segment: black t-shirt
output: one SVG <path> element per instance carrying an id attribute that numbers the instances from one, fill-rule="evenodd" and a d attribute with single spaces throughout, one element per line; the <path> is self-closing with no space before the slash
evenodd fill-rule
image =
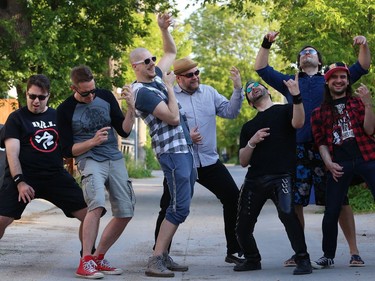
<path id="1" fill-rule="evenodd" d="M 240 148 L 245 147 L 250 138 L 260 129 L 265 128 L 270 128 L 269 132 L 270 134 L 265 140 L 257 144 L 251 157 L 246 178 L 265 175 L 275 175 L 288 173 L 289 174 L 294 175 L 295 171 L 296 150 L 296 130 L 292 127 L 291 123 L 293 112 L 292 105 L 288 104 L 289 105 L 275 105 L 262 112 L 258 112 L 254 118 L 243 125 L 240 137 Z"/>
<path id="2" fill-rule="evenodd" d="M 334 161 L 346 161 L 361 157 L 361 153 L 357 144 L 349 115 L 346 109 L 346 104 L 347 98 L 345 97 L 333 101 L 333 145 L 333 157 Z"/>
<path id="3" fill-rule="evenodd" d="M 63 160 L 60 146 L 59 145 L 59 136 L 56 124 L 56 111 L 49 107 L 45 112 L 38 114 L 34 114 L 29 111 L 26 106 L 10 114 L 3 128 L 3 137 L 2 142 L 9 138 L 14 138 L 20 140 L 20 149 L 19 158 L 24 176 L 32 176 L 51 175 L 63 169 Z"/>

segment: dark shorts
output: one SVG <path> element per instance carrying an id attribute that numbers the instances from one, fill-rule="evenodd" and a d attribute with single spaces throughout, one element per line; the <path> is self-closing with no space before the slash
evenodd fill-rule
<path id="1" fill-rule="evenodd" d="M 312 143 L 305 143 L 303 144 L 297 144 L 296 151 L 297 159 L 295 184 L 293 189 L 294 195 L 294 204 L 297 205 L 307 206 L 309 204 L 312 187 L 314 186 L 315 204 L 324 206 L 326 201 L 325 199 L 326 183 L 326 176 L 325 167 L 318 150 L 317 151 Z M 346 195 L 343 205 L 347 205 L 350 203 Z"/>
<path id="2" fill-rule="evenodd" d="M 52 203 L 62 210 L 67 217 L 73 217 L 72 213 L 81 209 L 86 208 L 86 204 L 84 200 L 82 191 L 75 179 L 65 170 L 53 175 L 28 178 L 25 177 L 25 181 L 31 186 L 33 187 L 36 193 L 35 198 L 44 199 Z M 18 202 L 18 190 L 11 177 L 6 176 L 3 184 L 0 188 L 0 215 L 13 218 L 16 220 L 20 219 L 22 214 L 28 203 Z"/>

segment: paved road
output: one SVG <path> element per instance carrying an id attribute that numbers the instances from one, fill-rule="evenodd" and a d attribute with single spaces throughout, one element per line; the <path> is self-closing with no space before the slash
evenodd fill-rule
<path id="1" fill-rule="evenodd" d="M 357 237 L 362 256 L 366 263 L 364 268 L 348 268 L 349 255 L 346 243 L 340 231 L 335 268 L 315 271 L 311 275 L 301 276 L 292 276 L 292 268 L 282 268 L 282 262 L 293 254 L 282 225 L 278 220 L 275 208 L 271 202 L 266 205 L 259 218 L 255 234 L 262 257 L 263 270 L 251 272 L 234 272 L 231 265 L 224 262 L 226 252 L 223 230 L 222 209 L 217 199 L 197 183 L 189 218 L 179 229 L 174 240 L 171 254 L 177 262 L 186 263 L 191 267 L 188 272 L 176 274 L 171 280 L 195 281 L 200 280 L 244 280 L 258 281 L 317 280 L 322 281 L 373 280 L 375 272 L 375 232 L 374 215 L 356 215 L 357 227 Z M 6 234 L 0 242 L 0 281 L 12 281 L 77 280 L 74 275 L 79 259 L 80 244 L 76 236 L 78 224 L 76 220 L 65 218 L 59 210 L 45 202 L 38 200 L 29 205 L 22 219 L 8 228 Z M 160 278 L 152 278 L 144 276 L 144 269 L 153 244 L 153 232 L 162 188 L 161 172 L 155 171 L 151 179 L 134 180 L 134 187 L 137 197 L 136 213 L 123 235 L 107 255 L 112 263 L 123 268 L 126 272 L 120 276 L 106 276 L 104 280 L 126 280 L 130 281 L 149 280 L 167 280 Z M 313 205 L 306 209 L 306 237 L 310 254 L 313 259 L 321 257 L 321 232 L 320 228 L 322 216 L 321 210 Z M 245 169 L 237 166 L 230 166 L 229 168 L 239 187 L 244 177 Z M 104 218 L 105 222 L 111 217 L 107 214 Z"/>

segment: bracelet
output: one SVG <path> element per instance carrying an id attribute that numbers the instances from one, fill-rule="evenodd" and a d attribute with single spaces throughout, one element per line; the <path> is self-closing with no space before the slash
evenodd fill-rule
<path id="1" fill-rule="evenodd" d="M 251 149 L 255 149 L 256 147 L 256 145 L 252 146 L 250 143 L 250 139 L 247 144 L 247 146 L 251 148 Z"/>
<path id="2" fill-rule="evenodd" d="M 24 181 L 24 179 L 23 174 L 17 174 L 17 175 L 13 177 L 13 179 L 16 185 L 20 184 L 19 183 Z"/>
<path id="3" fill-rule="evenodd" d="M 261 47 L 262 47 L 266 49 L 270 49 L 272 44 L 272 42 L 270 42 L 265 36 L 261 45 Z"/>
<path id="4" fill-rule="evenodd" d="M 293 104 L 301 104 L 302 102 L 302 97 L 300 93 L 298 95 L 294 96 L 293 97 Z"/>

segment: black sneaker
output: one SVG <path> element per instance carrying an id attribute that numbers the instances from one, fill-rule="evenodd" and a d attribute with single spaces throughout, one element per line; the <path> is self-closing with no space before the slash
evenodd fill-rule
<path id="1" fill-rule="evenodd" d="M 312 268 L 317 269 L 329 268 L 334 266 L 334 260 L 330 258 L 324 257 L 324 256 L 322 257 L 316 261 L 312 261 L 311 264 Z"/>
<path id="2" fill-rule="evenodd" d="M 241 263 L 236 265 L 233 269 L 235 271 L 248 271 L 257 270 L 261 270 L 261 263 L 259 262 L 251 262 L 245 259 L 245 261 Z"/>
<path id="3" fill-rule="evenodd" d="M 225 262 L 229 263 L 233 263 L 237 265 L 238 265 L 244 262 L 246 260 L 243 258 L 241 258 L 242 254 L 235 253 L 233 254 L 227 254 L 226 259 L 225 257 Z"/>
<path id="4" fill-rule="evenodd" d="M 293 275 L 298 275 L 311 274 L 312 272 L 312 268 L 311 264 L 310 259 L 309 257 L 298 260 L 298 258 L 296 262 L 296 267 L 293 272 Z"/>

